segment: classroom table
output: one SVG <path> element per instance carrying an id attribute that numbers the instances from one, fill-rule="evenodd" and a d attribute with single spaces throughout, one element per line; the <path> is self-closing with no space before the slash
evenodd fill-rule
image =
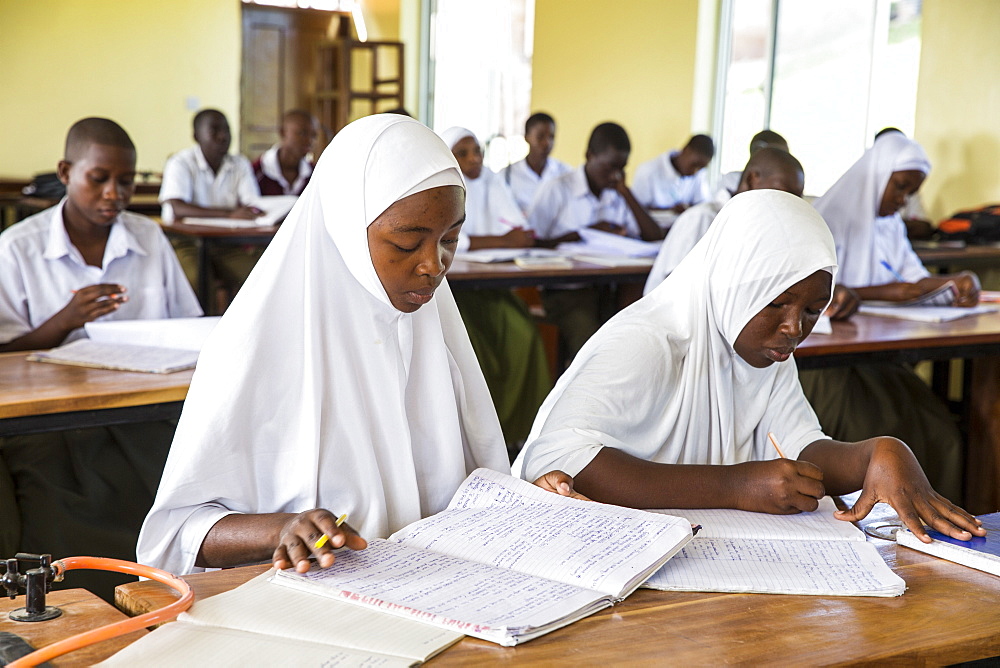
<path id="1" fill-rule="evenodd" d="M 991 268 L 1000 267 L 1000 244 L 976 245 L 958 245 L 945 242 L 913 242 L 913 248 L 917 255 L 925 266 L 938 268 L 947 274 L 952 271 L 971 267 L 980 268 Z"/>
<path id="2" fill-rule="evenodd" d="M 1000 655 L 1000 578 L 871 537 L 889 566 L 908 583 L 905 595 L 894 598 L 688 593 L 639 590 L 620 604 L 512 649 L 468 637 L 428 662 L 430 666 L 487 665 L 607 665 L 611 664 L 728 665 L 764 665 L 946 664 Z M 163 584 L 147 581 L 118 586 L 115 605 L 133 616 L 172 602 L 176 596 Z M 228 590 L 264 571 L 267 566 L 253 566 L 186 576 L 198 600 Z M 896 521 L 893 509 L 881 503 L 860 526 L 874 526 Z"/>
<path id="3" fill-rule="evenodd" d="M 169 236 L 176 236 L 194 240 L 197 246 L 198 283 L 196 287 L 196 295 L 206 315 L 216 315 L 212 295 L 213 278 L 209 252 L 213 246 L 230 245 L 243 246 L 247 245 L 258 246 L 266 246 L 277 232 L 278 226 L 229 228 L 191 224 L 181 221 L 168 222 L 160 222 L 164 232 Z"/>
<path id="4" fill-rule="evenodd" d="M 513 288 L 529 286 L 548 286 L 572 283 L 586 283 L 590 285 L 609 285 L 623 283 L 644 283 L 651 268 L 651 264 L 644 264 L 610 267 L 573 260 L 571 267 L 561 268 L 521 268 L 512 262 L 492 263 L 483 263 L 455 260 L 447 275 L 448 283 L 454 287 L 470 289 L 481 288 Z"/>
<path id="5" fill-rule="evenodd" d="M 193 372 L 188 370 L 167 374 L 156 374 L 116 371 L 27 361 L 25 352 L 0 354 L 0 436 L 5 436 L 175 418 L 179 415 Z"/>

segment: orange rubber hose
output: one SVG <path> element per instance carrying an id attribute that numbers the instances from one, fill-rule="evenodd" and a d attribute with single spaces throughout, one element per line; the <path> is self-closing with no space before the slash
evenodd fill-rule
<path id="1" fill-rule="evenodd" d="M 122 560 L 97 557 L 71 557 L 55 561 L 52 565 L 57 577 L 70 570 L 83 569 L 111 571 L 141 576 L 163 583 L 178 591 L 180 598 L 172 604 L 145 614 L 75 635 L 37 650 L 9 664 L 8 668 L 24 668 L 36 666 L 44 662 L 72 651 L 172 619 L 190 607 L 195 597 L 188 583 L 180 578 L 163 570 Z"/>

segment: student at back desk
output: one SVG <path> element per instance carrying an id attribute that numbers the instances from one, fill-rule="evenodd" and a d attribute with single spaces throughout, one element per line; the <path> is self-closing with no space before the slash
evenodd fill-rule
<path id="1" fill-rule="evenodd" d="M 0 238 L 0 351 L 50 348 L 85 335 L 81 326 L 95 319 L 135 319 L 198 316 L 202 311 L 165 235 L 154 221 L 125 210 L 134 190 L 136 151 L 124 129 L 106 118 L 86 118 L 73 125 L 68 133 L 64 158 L 58 165 L 59 178 L 67 187 L 67 196 L 57 205 L 7 229 Z M 175 425 L 160 422 L 3 438 L 0 453 L 0 490 L 17 494 L 0 500 L 0 554 L 12 557 L 15 551 L 50 552 L 57 558 L 84 554 L 134 559 L 134 541 L 143 517 L 151 503 Z M 72 576 L 66 586 L 89 586 L 110 600 L 113 585 L 128 580 L 127 576 L 86 571 Z"/>
<path id="2" fill-rule="evenodd" d="M 193 121 L 194 138 L 197 144 L 174 154 L 166 161 L 159 196 L 162 207 L 162 218 L 166 222 L 188 217 L 223 217 L 252 220 L 263 212 L 252 204 L 261 196 L 249 159 L 241 155 L 228 155 L 232 137 L 227 119 L 219 110 L 205 108 L 196 114 Z M 214 269 L 232 295 L 239 289 L 261 254 L 260 248 L 223 247 L 213 249 L 211 260 Z M 174 245 L 191 285 L 197 284 L 196 244 L 187 240 L 175 240 Z"/>
<path id="3" fill-rule="evenodd" d="M 319 122 L 315 117 L 303 110 L 290 110 L 283 115 L 280 131 L 280 141 L 262 154 L 252 165 L 253 171 L 262 196 L 299 195 L 308 183 L 315 164 L 308 157 L 319 133 Z"/>
<path id="4" fill-rule="evenodd" d="M 593 130 L 588 143 L 585 164 L 540 186 L 528 214 L 528 222 L 540 245 L 553 246 L 566 241 L 580 240 L 578 230 L 587 227 L 649 240 L 662 239 L 663 232 L 642 206 L 625 183 L 624 172 L 632 146 L 624 128 L 614 123 L 602 123 Z M 600 325 L 597 290 L 593 288 L 571 287 L 546 288 L 542 296 L 547 318 L 558 326 L 567 357 L 571 358 Z"/>
<path id="5" fill-rule="evenodd" d="M 554 144 L 556 128 L 555 121 L 549 114 L 538 112 L 531 115 L 525 123 L 525 139 L 529 147 L 529 153 L 524 159 L 509 165 L 500 172 L 500 176 L 509 186 L 517 203 L 523 214 L 527 215 L 534 197 L 542 183 L 571 171 L 571 167 L 560 161 L 550 157 Z"/>

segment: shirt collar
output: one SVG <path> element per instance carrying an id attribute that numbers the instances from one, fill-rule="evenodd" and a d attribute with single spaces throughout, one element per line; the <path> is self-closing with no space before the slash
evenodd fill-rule
<path id="1" fill-rule="evenodd" d="M 87 265 L 80 251 L 72 244 L 65 226 L 63 211 L 68 198 L 64 197 L 56 206 L 51 219 L 48 237 L 43 257 L 48 260 L 56 260 L 66 256 L 83 266 Z M 106 268 L 111 261 L 124 256 L 130 251 L 140 255 L 147 256 L 147 252 L 123 222 L 120 214 L 112 224 L 105 250 L 102 266 Z"/>
<path id="2" fill-rule="evenodd" d="M 582 198 L 588 196 L 598 198 L 594 196 L 589 186 L 585 172 L 585 166 L 581 165 L 578 169 L 574 171 L 574 175 L 572 183 L 572 195 L 577 198 Z"/>
<path id="3" fill-rule="evenodd" d="M 201 147 L 199 145 L 195 145 L 195 151 L 194 151 L 196 163 L 200 171 L 207 171 L 211 174 L 213 171 L 203 154 Z M 232 162 L 231 156 L 227 154 L 223 158 L 219 168 L 219 173 L 223 172 Z"/>
<path id="4" fill-rule="evenodd" d="M 265 176 L 281 185 L 286 192 L 300 189 L 302 181 L 311 176 L 312 170 L 312 166 L 308 159 L 304 158 L 299 162 L 297 178 L 294 184 L 290 184 L 286 181 L 279 164 L 278 152 L 280 145 L 276 144 L 261 155 L 261 169 Z"/>

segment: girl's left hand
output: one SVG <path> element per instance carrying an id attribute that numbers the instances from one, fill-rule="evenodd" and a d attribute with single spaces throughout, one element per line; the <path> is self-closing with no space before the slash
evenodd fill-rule
<path id="1" fill-rule="evenodd" d="M 902 523 L 924 543 L 932 542 L 924 528 L 924 524 L 944 534 L 960 540 L 968 540 L 975 536 L 984 536 L 986 532 L 978 519 L 934 491 L 915 457 L 907 446 L 897 439 L 889 437 L 879 437 L 875 443 L 865 476 L 863 490 L 854 506 L 846 511 L 836 511 L 837 519 L 854 522 L 863 519 L 879 501 L 890 504 L 897 513 Z"/>
<path id="2" fill-rule="evenodd" d="M 555 470 L 547 473 L 535 480 L 533 484 L 553 493 L 587 501 L 591 500 L 587 497 L 574 491 L 573 486 L 573 478 L 562 471 Z"/>

